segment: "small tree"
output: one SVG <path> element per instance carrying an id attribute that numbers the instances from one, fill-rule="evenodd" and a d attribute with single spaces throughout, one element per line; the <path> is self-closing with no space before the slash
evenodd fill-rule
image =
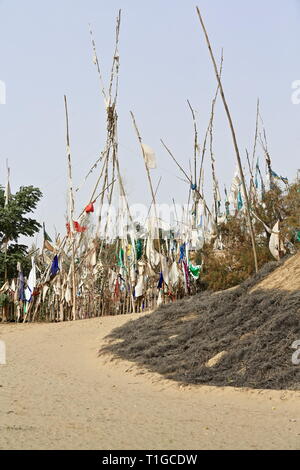
<path id="1" fill-rule="evenodd" d="M 38 203 L 42 196 L 40 189 L 32 186 L 21 187 L 17 193 L 9 196 L 8 204 L 5 206 L 5 195 L 4 188 L 0 186 L 0 279 L 1 283 L 7 278 L 14 278 L 17 274 L 17 262 L 21 262 L 25 274 L 27 274 L 30 267 L 30 261 L 28 257 L 28 246 L 17 243 L 20 236 L 24 236 L 31 237 L 40 230 L 41 225 L 34 219 L 27 216 L 36 209 Z"/>
<path id="2" fill-rule="evenodd" d="M 205 288 L 216 291 L 230 288 L 235 286 L 244 281 L 255 272 L 255 267 L 251 247 L 251 239 L 248 230 L 247 222 L 243 216 L 238 217 L 229 217 L 227 221 L 219 226 L 219 233 L 225 248 L 222 251 L 214 249 L 214 241 L 205 245 L 202 254 L 204 261 L 204 270 L 201 279 Z M 258 257 L 258 265 L 260 269 L 266 262 L 273 260 L 268 245 L 268 240 L 264 232 L 264 228 L 262 224 L 257 224 L 255 233 L 256 237 L 256 246 Z"/>
<path id="3" fill-rule="evenodd" d="M 220 290 L 232 287 L 247 279 L 255 270 L 251 249 L 251 241 L 245 217 L 240 213 L 233 217 L 229 216 L 226 221 L 218 227 L 220 236 L 224 245 L 224 250 L 220 251 L 214 249 L 214 240 L 210 243 L 206 243 L 201 253 L 197 253 L 199 260 L 204 260 L 204 270 L 201 278 L 204 288 L 212 290 Z M 262 203 L 253 204 L 253 210 L 255 214 L 271 231 L 279 219 L 281 237 L 284 243 L 290 242 L 294 244 L 294 248 L 298 249 L 300 240 L 300 183 L 298 182 L 289 186 L 285 193 L 278 184 L 274 184 L 271 190 L 265 194 Z M 270 233 L 259 220 L 254 219 L 254 226 L 259 268 L 273 259 L 269 249 Z"/>

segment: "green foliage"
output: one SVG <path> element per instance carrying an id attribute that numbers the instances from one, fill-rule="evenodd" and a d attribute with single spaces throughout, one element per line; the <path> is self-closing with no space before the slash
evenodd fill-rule
<path id="1" fill-rule="evenodd" d="M 290 186 L 288 193 L 284 196 L 283 200 L 284 212 L 284 219 L 282 224 L 282 228 L 286 237 L 294 243 L 298 243 L 297 236 L 297 232 L 300 231 L 300 183 L 297 183 Z"/>
<path id="2" fill-rule="evenodd" d="M 254 273 L 255 269 L 251 240 L 246 228 L 246 224 L 244 219 L 232 217 L 220 227 L 220 233 L 222 237 L 222 241 L 226 247 L 223 251 L 218 250 L 214 250 L 214 242 L 204 246 L 203 254 L 204 260 L 204 267 L 202 279 L 206 289 L 217 291 L 227 289 L 236 286 L 245 280 Z M 259 268 L 272 259 L 265 237 L 265 239 L 257 241 L 257 251 Z"/>
<path id="3" fill-rule="evenodd" d="M 15 277 L 17 274 L 16 268 L 17 262 L 21 262 L 24 273 L 26 274 L 30 268 L 30 261 L 28 255 L 28 247 L 18 243 L 18 238 L 21 236 L 31 237 L 40 230 L 41 225 L 34 219 L 27 216 L 36 209 L 38 203 L 42 196 L 41 190 L 32 186 L 21 187 L 17 193 L 10 196 L 8 205 L 5 207 L 5 193 L 3 187 L 0 187 L 0 245 L 1 249 L 0 256 L 0 281 L 3 282 L 5 277 L 5 270 L 7 273 L 7 278 Z M 7 243 L 9 243 L 7 250 L 5 249 Z"/>
<path id="4" fill-rule="evenodd" d="M 283 193 L 281 189 L 278 184 L 273 184 L 272 189 L 265 194 L 262 205 L 261 203 L 257 203 L 253 205 L 253 209 L 255 213 L 268 227 L 273 228 L 274 224 L 285 217 L 283 200 L 284 198 Z M 269 239 L 269 233 L 267 232 L 259 221 L 255 220 L 254 222 L 255 228 L 256 233 L 264 233 Z"/>
<path id="5" fill-rule="evenodd" d="M 3 307 L 7 306 L 9 304 L 9 300 L 10 300 L 8 295 L 4 293 L 1 293 L 0 296 L 0 308 Z"/>
<path id="6" fill-rule="evenodd" d="M 5 208 L 5 198 L 4 189 L 0 187 L 0 242 L 1 246 L 5 241 L 16 241 L 20 235 L 32 237 L 42 226 L 34 219 L 25 216 L 36 209 L 37 204 L 43 195 L 40 190 L 31 186 L 26 187 L 21 187 L 19 191 L 14 195 L 10 196 L 9 203 Z"/>
<path id="7" fill-rule="evenodd" d="M 22 266 L 23 271 L 26 276 L 29 273 L 31 266 L 30 256 L 28 256 L 28 247 L 24 245 L 20 244 L 12 244 L 8 247 L 7 254 L 4 252 L 0 252 L 0 279 L 2 284 L 4 282 L 5 274 L 5 266 L 7 270 L 7 278 L 11 279 L 17 276 L 17 263 L 20 262 Z"/>

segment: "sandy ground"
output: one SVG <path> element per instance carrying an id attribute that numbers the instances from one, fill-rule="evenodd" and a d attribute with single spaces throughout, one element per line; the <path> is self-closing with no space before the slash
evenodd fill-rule
<path id="1" fill-rule="evenodd" d="M 260 289 L 267 290 L 273 290 L 275 289 L 284 290 L 288 292 L 299 291 L 300 287 L 300 252 L 291 257 L 280 266 L 271 273 L 264 279 L 255 285 L 253 289 L 249 292 L 253 292 Z"/>
<path id="2" fill-rule="evenodd" d="M 300 392 L 284 392 L 240 390 L 203 387 L 181 387 L 177 384 L 163 380 L 158 376 L 138 371 L 134 365 L 121 361 L 114 363 L 103 357 L 98 358 L 97 353 L 111 329 L 128 321 L 128 317 L 111 317 L 107 318 L 58 324 L 0 325 L 0 339 L 5 340 L 7 348 L 7 365 L 0 367 L 0 449 L 102 449 L 106 450 L 125 449 L 273 449 L 300 449 Z"/>

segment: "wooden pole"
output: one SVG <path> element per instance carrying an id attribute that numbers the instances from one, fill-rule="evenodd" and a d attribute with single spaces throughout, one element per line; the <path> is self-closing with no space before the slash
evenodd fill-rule
<path id="1" fill-rule="evenodd" d="M 10 192 L 10 170 L 8 162 L 8 158 L 6 161 L 7 176 L 7 180 L 5 194 L 5 207 L 9 204 Z M 9 241 L 6 237 L 5 242 L 5 248 L 4 267 L 5 267 L 4 274 L 4 280 L 5 284 L 8 280 L 8 276 L 7 261 L 8 245 Z"/>
<path id="2" fill-rule="evenodd" d="M 153 186 L 149 169 L 146 162 L 146 158 L 141 136 L 137 126 L 135 118 L 133 112 L 131 111 L 130 113 L 132 118 L 133 124 L 139 141 L 142 152 L 144 162 L 146 170 L 148 180 L 154 205 L 154 210 L 156 221 L 158 233 L 158 245 L 160 258 L 161 270 L 162 272 L 162 270 L 161 247 L 159 230 L 157 212 L 156 201 L 155 192 Z"/>
<path id="3" fill-rule="evenodd" d="M 251 238 L 254 259 L 255 271 L 258 272 L 258 266 L 256 246 L 255 240 L 255 236 L 252 221 L 250 204 L 247 192 L 243 170 L 236 136 L 234 128 L 233 123 L 229 109 L 225 96 L 223 87 L 221 79 L 213 52 L 206 28 L 201 15 L 200 11 L 198 7 L 196 7 L 197 13 L 205 36 L 207 44 L 220 90 L 220 92 L 228 120 L 232 136 L 235 151 L 240 174 L 241 178 L 244 195 L 246 202 L 247 215 Z"/>
<path id="4" fill-rule="evenodd" d="M 67 154 L 68 170 L 69 192 L 69 214 L 68 214 L 70 229 L 72 256 L 71 260 L 72 260 L 72 295 L 73 299 L 72 304 L 72 314 L 73 320 L 76 320 L 76 285 L 75 262 L 75 254 L 73 225 L 74 211 L 74 199 L 73 192 L 72 171 L 72 167 L 70 146 L 69 125 L 68 109 L 67 100 L 66 96 L 64 96 L 65 107 L 66 125 L 66 132 Z"/>
<path id="5" fill-rule="evenodd" d="M 270 154 L 268 149 L 268 145 L 267 141 L 266 132 L 265 128 L 263 128 L 263 139 L 261 134 L 261 132 L 259 136 L 260 138 L 260 142 L 265 154 L 265 157 L 268 170 L 269 174 L 270 184 L 270 189 L 274 188 L 273 187 L 273 181 L 272 166 Z"/>
<path id="6" fill-rule="evenodd" d="M 212 121 L 214 118 L 214 113 L 215 107 L 219 93 L 219 86 L 218 84 L 217 89 L 214 98 L 212 102 L 211 114 L 208 126 L 206 132 L 203 145 L 202 152 L 201 162 L 199 176 L 199 192 L 201 189 L 201 181 L 203 170 L 204 159 L 206 151 L 206 146 L 210 128 L 211 126 Z M 223 62 L 224 59 L 223 54 L 223 48 L 221 54 L 220 73 L 219 71 L 220 77 L 222 76 Z"/>
<path id="7" fill-rule="evenodd" d="M 253 174 L 255 164 L 256 148 L 257 148 L 258 132 L 259 120 L 260 112 L 259 107 L 260 109 L 260 102 L 258 98 L 257 102 L 256 119 L 256 123 L 255 134 L 253 150 L 252 161 L 252 172 Z"/>
<path id="8" fill-rule="evenodd" d="M 152 206 L 152 205 L 156 202 L 152 200 L 152 201 L 149 208 L 147 216 L 145 220 L 147 221 L 149 217 L 151 212 Z M 162 179 L 162 177 L 160 177 L 160 178 L 155 191 L 155 197 L 157 196 L 158 190 L 160 186 Z"/>
<path id="9" fill-rule="evenodd" d="M 194 184 L 197 185 L 197 156 L 199 147 L 198 146 L 198 133 L 196 119 L 195 112 L 189 100 L 187 100 L 188 105 L 190 109 L 192 116 L 194 128 Z"/>
<path id="10" fill-rule="evenodd" d="M 179 163 L 178 163 L 170 149 L 167 146 L 162 139 L 160 141 L 164 147 L 175 163 L 182 172 L 191 186 L 193 183 L 193 182 L 190 176 L 188 176 L 186 172 Z M 207 205 L 206 204 L 203 196 L 198 188 L 196 188 L 196 191 L 202 201 L 204 201 L 207 210 L 211 215 L 211 212 Z"/>
<path id="11" fill-rule="evenodd" d="M 191 111 L 193 121 L 194 129 L 194 185 L 197 189 L 197 157 L 199 152 L 198 137 L 198 132 L 196 118 L 195 112 L 189 100 L 187 100 L 188 105 Z M 198 203 L 199 205 L 199 196 L 197 195 L 198 196 L 194 198 L 194 205 L 195 209 L 194 214 L 194 218 L 193 225 L 195 229 L 197 225 Z M 200 190 L 200 186 L 198 189 Z M 190 192 L 191 194 L 191 189 Z"/>
<path id="12" fill-rule="evenodd" d="M 210 147 L 211 167 L 212 172 L 213 188 L 213 192 L 215 211 L 215 220 L 217 235 L 218 233 L 218 202 L 217 198 L 219 190 L 215 172 L 215 160 L 213 150 L 213 120 L 211 121 L 210 132 Z"/>
<path id="13" fill-rule="evenodd" d="M 248 165 L 250 176 L 250 201 L 252 204 L 252 200 L 251 195 L 253 190 L 254 200 L 256 197 L 256 189 L 254 179 L 253 171 L 251 167 L 249 153 L 247 149 L 246 150 L 246 154 Z"/>

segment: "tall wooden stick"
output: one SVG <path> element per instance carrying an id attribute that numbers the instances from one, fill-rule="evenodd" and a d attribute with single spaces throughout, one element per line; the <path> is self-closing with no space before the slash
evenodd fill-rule
<path id="1" fill-rule="evenodd" d="M 109 104 L 111 107 L 112 103 L 112 91 L 114 80 L 115 75 L 116 75 L 116 87 L 115 92 L 114 103 L 115 105 L 117 100 L 118 94 L 118 88 L 119 66 L 119 54 L 118 50 L 120 33 L 121 19 L 121 10 L 119 10 L 118 15 L 116 22 L 116 32 L 115 47 L 112 64 L 110 81 L 109 90 L 108 97 L 109 95 Z M 116 73 L 115 74 L 115 69 L 116 69 Z"/>
<path id="2" fill-rule="evenodd" d="M 104 185 L 107 185 L 108 181 L 108 168 L 110 157 L 110 151 L 112 150 L 112 178 L 111 189 L 108 196 L 109 209 L 111 206 L 115 180 L 115 172 L 116 170 L 119 182 L 120 193 L 125 200 L 128 214 L 131 222 L 133 223 L 125 190 L 123 180 L 121 175 L 118 154 L 117 122 L 118 118 L 116 108 L 118 94 L 119 72 L 119 50 L 118 52 L 119 43 L 121 20 L 121 10 L 119 10 L 116 22 L 116 31 L 115 46 L 112 63 L 108 92 L 106 94 L 104 87 L 99 62 L 96 47 L 96 45 L 91 32 L 95 63 L 96 64 L 104 98 L 107 116 L 107 136 L 105 174 Z M 104 231 L 106 234 L 107 229 L 108 219 L 107 219 Z M 114 98 L 113 95 L 113 87 L 115 81 Z M 100 252 L 102 252 L 103 243 L 102 241 Z M 101 200 L 101 206 L 102 208 L 103 199 Z"/>
<path id="3" fill-rule="evenodd" d="M 211 120 L 210 133 L 210 147 L 211 167 L 212 173 L 213 189 L 213 193 L 215 209 L 215 221 L 217 233 L 218 233 L 218 214 L 219 210 L 218 205 L 218 194 L 219 190 L 218 183 L 216 178 L 215 165 L 215 161 L 213 149 L 213 119 Z"/>
<path id="4" fill-rule="evenodd" d="M 73 320 L 76 320 L 76 285 L 75 262 L 75 258 L 74 235 L 73 229 L 74 209 L 74 198 L 73 194 L 72 171 L 72 167 L 70 146 L 69 125 L 68 109 L 67 100 L 66 96 L 64 96 L 65 107 L 66 125 L 66 133 L 67 153 L 68 169 L 69 191 L 69 214 L 68 214 L 70 230 L 71 241 L 72 251 L 72 288 L 72 294 L 73 298 L 72 307 L 72 312 Z"/>
<path id="5" fill-rule="evenodd" d="M 155 191 L 155 197 L 157 196 L 158 190 L 160 186 L 162 179 L 162 177 L 160 177 L 160 178 Z M 152 206 L 152 205 L 156 202 L 152 200 L 151 204 L 148 211 L 147 218 L 145 220 L 147 221 L 149 217 L 151 212 Z"/>
<path id="6" fill-rule="evenodd" d="M 191 105 L 190 101 L 188 99 L 187 101 L 188 105 L 191 111 L 193 121 L 194 129 L 194 187 L 197 187 L 197 157 L 199 152 L 198 137 L 198 132 L 196 118 L 195 112 Z M 194 198 L 194 205 L 195 209 L 194 212 L 194 216 L 193 223 L 195 229 L 197 225 L 197 217 L 198 211 L 199 197 Z M 191 190 L 190 188 L 189 195 L 189 200 L 191 195 Z M 198 189 L 200 190 L 200 186 Z"/>
<path id="7" fill-rule="evenodd" d="M 138 128 L 136 122 L 133 112 L 131 111 L 130 113 L 132 118 L 133 124 L 139 141 L 142 152 L 144 162 L 146 170 L 148 180 L 151 192 L 153 204 L 154 204 L 154 210 L 156 221 L 158 233 L 158 245 L 160 258 L 161 270 L 162 268 L 161 250 L 160 237 L 159 230 L 157 213 L 156 200 L 155 193 L 152 182 L 149 168 L 146 161 L 146 157 L 143 145 L 141 136 Z"/>
<path id="8" fill-rule="evenodd" d="M 257 144 L 258 136 L 259 121 L 260 111 L 260 101 L 258 98 L 257 103 L 256 122 L 255 136 L 254 143 L 252 159 L 252 173 L 254 172 L 255 160 Z"/>
<path id="9" fill-rule="evenodd" d="M 209 133 L 211 126 L 211 124 L 214 118 L 214 112 L 217 100 L 219 93 L 219 86 L 218 84 L 217 89 L 215 95 L 212 102 L 211 114 L 208 126 L 206 132 L 202 149 L 202 153 L 200 169 L 199 176 L 199 191 L 201 187 L 201 180 L 203 171 L 204 159 L 206 151 L 206 146 Z M 220 70 L 219 75 L 222 76 L 223 64 L 224 57 L 223 54 L 223 48 L 221 54 Z"/>
<path id="10" fill-rule="evenodd" d="M 250 176 L 250 189 L 249 194 L 250 192 L 250 201 L 252 204 L 252 196 L 251 198 L 252 192 L 254 195 L 254 199 L 256 196 L 256 189 L 254 180 L 254 176 L 253 171 L 251 167 L 249 153 L 247 149 L 246 150 L 246 154 L 248 165 Z"/>
<path id="11" fill-rule="evenodd" d="M 8 162 L 8 158 L 6 161 L 7 179 L 5 193 L 5 207 L 9 204 L 10 194 L 10 170 Z M 5 253 L 4 260 L 4 282 L 6 283 L 8 279 L 7 261 L 8 245 L 9 241 L 6 237 L 5 242 L 5 250 L 4 255 Z"/>
<path id="12" fill-rule="evenodd" d="M 195 112 L 191 105 L 190 101 L 188 99 L 187 101 L 188 105 L 191 111 L 193 121 L 194 129 L 194 184 L 197 185 L 197 156 L 199 147 L 198 146 L 198 133 L 196 119 Z"/>
<path id="13" fill-rule="evenodd" d="M 108 104 L 108 102 L 104 84 L 102 76 L 99 62 L 96 48 L 96 44 L 94 38 L 93 39 L 93 34 L 90 24 L 90 33 L 93 51 L 94 55 L 93 57 L 93 61 L 97 68 L 99 78 L 100 82 L 101 92 L 103 96 L 106 107 Z"/>
<path id="14" fill-rule="evenodd" d="M 251 238 L 254 259 L 255 269 L 258 273 L 258 267 L 257 254 L 255 240 L 255 236 L 252 222 L 250 205 L 246 187 L 244 175 L 240 155 L 237 140 L 231 116 L 228 105 L 226 100 L 222 83 L 218 70 L 216 62 L 206 28 L 201 15 L 200 11 L 198 7 L 196 7 L 197 13 L 205 36 L 208 48 L 211 58 L 216 76 L 219 86 L 221 95 L 231 131 L 233 142 L 237 160 L 238 165 L 241 178 L 244 195 L 246 202 L 247 215 L 249 226 Z"/>
<path id="15" fill-rule="evenodd" d="M 190 176 L 188 176 L 186 172 L 178 162 L 171 151 L 167 146 L 161 138 L 161 142 L 164 147 L 175 163 L 184 175 L 191 186 L 193 183 L 193 182 Z M 205 202 L 204 198 L 199 189 L 197 187 L 196 190 L 195 190 L 199 196 L 201 200 Z M 207 209 L 210 214 L 211 214 L 211 212 L 206 204 L 206 202 L 205 204 Z"/>
<path id="16" fill-rule="evenodd" d="M 261 133 L 259 134 L 260 142 L 265 154 L 266 163 L 268 170 L 270 182 L 270 189 L 274 188 L 273 187 L 273 179 L 272 166 L 270 154 L 268 149 L 268 145 L 267 140 L 265 126 L 263 129 L 263 139 Z"/>

